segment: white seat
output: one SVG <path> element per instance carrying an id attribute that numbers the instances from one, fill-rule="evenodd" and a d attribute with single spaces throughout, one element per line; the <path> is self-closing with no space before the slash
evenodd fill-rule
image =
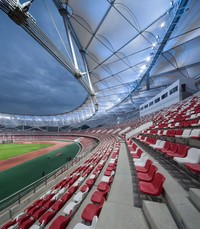
<path id="1" fill-rule="evenodd" d="M 133 152 L 133 150 L 129 152 L 132 154 L 136 154 L 138 149 L 139 149 L 138 145 L 137 147 Z"/>
<path id="2" fill-rule="evenodd" d="M 146 153 L 143 152 L 140 157 L 141 158 L 133 158 L 134 163 L 135 162 L 139 162 L 142 161 L 146 154 Z"/>
<path id="3" fill-rule="evenodd" d="M 72 202 L 68 203 L 66 207 L 63 209 L 63 212 L 67 215 L 69 215 L 71 210 L 73 214 L 79 206 L 81 202 L 81 200 L 78 202 Z"/>
<path id="4" fill-rule="evenodd" d="M 83 196 L 83 192 L 78 192 L 73 198 L 74 201 L 76 202 L 80 202 L 81 201 Z"/>
<path id="5" fill-rule="evenodd" d="M 116 159 L 112 159 L 112 157 L 109 162 L 110 163 L 115 163 L 116 161 Z"/>
<path id="6" fill-rule="evenodd" d="M 66 190 L 66 188 L 61 188 L 63 189 L 59 190 L 59 192 L 55 194 L 52 198 L 52 200 L 57 200 L 63 195 Z"/>
<path id="7" fill-rule="evenodd" d="M 160 140 L 160 142 L 159 143 L 155 145 L 151 145 L 152 148 L 163 148 L 163 147 L 165 143 L 165 141 Z"/>
<path id="8" fill-rule="evenodd" d="M 181 137 L 184 138 L 189 138 L 190 137 L 191 129 L 185 129 L 183 132 Z"/>
<path id="9" fill-rule="evenodd" d="M 110 177 L 108 176 L 103 176 L 101 179 L 102 182 L 108 183 L 110 179 Z"/>
<path id="10" fill-rule="evenodd" d="M 73 183 L 73 188 L 75 186 L 79 186 L 80 184 L 80 182 L 79 181 L 75 181 L 74 185 Z"/>
<path id="11" fill-rule="evenodd" d="M 96 225 L 98 221 L 98 217 L 96 216 L 94 216 L 92 222 L 90 226 L 86 225 L 82 223 L 80 223 L 76 224 L 74 228 L 72 229 L 95 229 L 96 227 Z"/>
<path id="12" fill-rule="evenodd" d="M 156 148 L 158 145 L 159 147 L 159 145 L 161 141 L 161 140 L 158 139 L 155 144 L 149 144 L 150 147 Z"/>
<path id="13" fill-rule="evenodd" d="M 188 151 L 187 156 L 183 158 L 177 157 L 175 157 L 172 159 L 181 164 L 184 163 L 192 163 L 196 164 L 200 163 L 200 149 L 196 148 L 190 148 Z"/>
<path id="14" fill-rule="evenodd" d="M 91 174 L 89 178 L 90 179 L 94 179 L 96 176 L 93 174 Z"/>
<path id="15" fill-rule="evenodd" d="M 200 129 L 193 129 L 190 134 L 190 137 L 199 137 L 200 135 Z"/>
<path id="16" fill-rule="evenodd" d="M 175 125 L 175 126 L 179 126 L 180 122 L 176 122 Z"/>
<path id="17" fill-rule="evenodd" d="M 89 190 L 89 188 L 86 188 L 85 192 L 83 192 L 79 191 L 73 198 L 74 201 L 76 202 L 80 202 L 84 199 L 87 194 L 87 193 Z"/>
<path id="18" fill-rule="evenodd" d="M 44 226 L 44 219 L 41 225 L 34 224 L 29 228 L 32 229 L 42 229 Z"/>
<path id="19" fill-rule="evenodd" d="M 144 156 L 143 160 L 135 162 L 134 163 L 135 166 L 144 166 L 145 165 L 147 160 L 149 159 L 147 155 L 145 155 L 145 158 Z"/>
<path id="20" fill-rule="evenodd" d="M 84 181 L 85 178 L 83 177 L 79 177 L 77 181 L 81 183 L 83 181 Z"/>

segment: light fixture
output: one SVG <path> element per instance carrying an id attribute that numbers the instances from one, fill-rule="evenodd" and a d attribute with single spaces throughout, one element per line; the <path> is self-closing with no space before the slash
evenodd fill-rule
<path id="1" fill-rule="evenodd" d="M 146 65 L 143 65 L 139 68 L 144 69 L 146 68 Z"/>
<path id="2" fill-rule="evenodd" d="M 152 45 L 152 47 L 156 47 L 157 43 L 155 41 Z"/>
<path id="3" fill-rule="evenodd" d="M 170 4 L 173 8 L 174 4 L 173 0 L 170 0 Z"/>
<path id="4" fill-rule="evenodd" d="M 165 27 L 165 22 L 162 22 L 160 25 L 161 28 Z"/>
<path id="5" fill-rule="evenodd" d="M 151 56 L 147 56 L 149 57 L 146 57 L 146 61 L 149 62 L 151 60 Z"/>
<path id="6" fill-rule="evenodd" d="M 155 41 L 152 45 L 152 49 L 156 49 L 154 48 L 158 45 L 157 44 Z"/>

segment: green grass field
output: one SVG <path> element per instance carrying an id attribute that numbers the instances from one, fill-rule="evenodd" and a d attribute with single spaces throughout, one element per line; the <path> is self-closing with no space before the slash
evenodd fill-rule
<path id="1" fill-rule="evenodd" d="M 16 156 L 21 155 L 34 151 L 51 146 L 54 144 L 0 144 L 0 161 L 8 159 Z"/>
<path id="2" fill-rule="evenodd" d="M 16 166 L 7 170 L 0 172 L 0 200 L 1 200 L 11 195 L 39 179 L 43 176 L 43 172 L 46 175 L 51 172 L 65 164 L 70 157 L 71 159 L 75 157 L 79 150 L 79 146 L 77 143 L 73 143 L 69 145 L 59 149 L 53 151 L 49 153 Z"/>

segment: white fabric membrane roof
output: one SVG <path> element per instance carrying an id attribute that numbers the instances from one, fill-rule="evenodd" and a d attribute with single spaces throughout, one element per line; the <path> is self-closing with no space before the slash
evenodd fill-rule
<path id="1" fill-rule="evenodd" d="M 90 118 L 94 121 L 106 116 L 118 115 L 137 110 L 140 105 L 163 90 L 166 87 L 181 77 L 191 78 L 198 82 L 200 69 L 200 59 L 199 55 L 200 51 L 200 1 L 196 0 L 145 0 L 141 1 L 135 0 L 61 0 L 53 0 L 58 3 L 65 2 L 72 13 L 69 20 L 76 34 L 81 46 L 82 51 L 84 51 L 91 81 L 95 92 L 98 105 L 98 110 L 95 115 L 91 118 L 92 112 L 90 108 L 84 106 L 91 103 L 87 101 L 83 106 L 78 108 L 77 114 L 79 119 L 71 117 L 69 123 L 84 122 L 85 119 Z M 65 3 L 61 5 L 65 8 Z"/>
<path id="2" fill-rule="evenodd" d="M 199 57 L 200 41 L 199 37 L 200 31 L 199 25 L 200 17 L 200 1 L 190 0 L 191 1 L 149 0 L 140 1 L 134 0 L 83 0 L 69 1 L 67 2 L 72 9 L 73 13 L 70 19 L 83 49 L 86 50 L 86 57 L 91 78 L 97 97 L 99 108 L 97 115 L 101 115 L 105 111 L 118 114 L 130 111 L 161 91 L 165 87 L 181 77 L 199 77 Z M 145 80 L 140 84 L 141 79 L 150 65 L 172 22 L 175 16 L 179 4 L 186 4 L 182 9 L 181 14 L 176 26 L 162 50 L 156 62 L 149 73 L 149 90 L 146 90 L 147 85 Z M 138 92 L 129 96 L 135 87 Z"/>

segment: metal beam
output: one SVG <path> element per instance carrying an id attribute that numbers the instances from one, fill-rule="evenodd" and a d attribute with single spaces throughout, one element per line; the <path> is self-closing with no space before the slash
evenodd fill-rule
<path id="1" fill-rule="evenodd" d="M 56 46 L 40 28 L 37 24 L 35 19 L 33 17 L 29 12 L 24 12 L 20 5 L 18 5 L 16 1 L 12 0 L 3 0 L 0 5 L 0 9 L 4 11 L 14 22 L 20 26 L 29 34 L 44 48 L 60 63 L 72 74 L 75 75 L 75 74 L 79 74 L 75 68 L 75 67 L 68 59 Z"/>
<path id="2" fill-rule="evenodd" d="M 109 1 L 110 5 L 103 17 L 96 28 L 96 29 L 88 42 L 88 43 L 85 48 L 86 50 L 88 48 L 92 41 L 95 37 L 99 29 L 103 23 L 105 19 L 109 13 L 112 7 L 116 0 L 112 0 L 114 1 L 110 2 Z"/>
<path id="3" fill-rule="evenodd" d="M 158 59 L 162 53 L 166 44 L 174 30 L 176 26 L 184 12 L 186 6 L 188 2 L 188 0 L 182 0 L 179 5 L 174 17 L 163 39 L 162 40 L 152 61 L 145 73 L 141 80 L 140 79 L 139 85 L 140 85 L 146 76 L 150 74 L 150 72 L 154 66 Z"/>

